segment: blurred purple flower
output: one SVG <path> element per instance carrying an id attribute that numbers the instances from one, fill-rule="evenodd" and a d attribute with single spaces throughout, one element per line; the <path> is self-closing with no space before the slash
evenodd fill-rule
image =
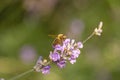
<path id="1" fill-rule="evenodd" d="M 82 20 L 77 19 L 73 19 L 70 24 L 69 28 L 66 30 L 68 30 L 67 33 L 68 31 L 67 36 L 72 36 L 70 37 L 78 39 L 78 35 L 80 39 L 80 37 L 81 35 L 84 30 L 84 26 L 85 28 L 84 23 Z"/>
<path id="2" fill-rule="evenodd" d="M 22 47 L 20 51 L 20 59 L 21 59 L 23 63 L 28 64 L 32 63 L 35 59 L 37 54 L 36 55 L 36 51 L 32 46 L 26 45 Z"/>

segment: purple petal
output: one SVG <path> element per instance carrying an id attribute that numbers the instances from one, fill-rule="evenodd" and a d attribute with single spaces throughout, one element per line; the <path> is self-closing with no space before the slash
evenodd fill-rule
<path id="1" fill-rule="evenodd" d="M 83 48 L 83 44 L 80 42 L 77 43 L 78 48 Z"/>
<path id="2" fill-rule="evenodd" d="M 76 58 L 75 57 L 71 55 L 72 56 L 68 59 L 72 65 L 73 64 L 76 62 Z"/>
<path id="3" fill-rule="evenodd" d="M 78 48 L 77 50 L 73 50 L 72 52 L 72 56 L 74 56 L 74 58 L 78 58 L 80 53 L 80 50 Z"/>
<path id="4" fill-rule="evenodd" d="M 51 66 L 50 68 L 50 66 L 46 66 L 41 69 L 41 70 L 43 74 L 48 74 L 50 71 Z"/>
<path id="5" fill-rule="evenodd" d="M 60 60 L 60 56 L 59 53 L 55 52 L 53 54 L 51 51 L 49 56 L 51 60 L 56 61 Z"/>
<path id="6" fill-rule="evenodd" d="M 60 45 L 56 45 L 55 47 L 55 51 L 60 50 L 62 50 L 62 46 Z"/>
<path id="7" fill-rule="evenodd" d="M 57 64 L 60 68 L 64 68 L 66 65 L 66 61 L 64 60 L 60 60 L 62 61 L 57 62 Z"/>
<path id="8" fill-rule="evenodd" d="M 69 63 L 74 64 L 76 61 L 76 59 L 73 59 L 69 61 L 71 62 Z"/>
<path id="9" fill-rule="evenodd" d="M 66 40 L 62 43 L 66 45 L 69 43 L 70 43 L 70 39 L 64 39 Z"/>

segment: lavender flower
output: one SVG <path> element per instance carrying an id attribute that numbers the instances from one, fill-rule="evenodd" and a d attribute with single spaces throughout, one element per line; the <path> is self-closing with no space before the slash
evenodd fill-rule
<path id="1" fill-rule="evenodd" d="M 83 44 L 80 42 L 78 42 L 77 45 L 78 48 L 83 48 Z"/>
<path id="2" fill-rule="evenodd" d="M 63 44 L 64 50 L 64 54 L 67 54 L 68 57 L 68 55 L 71 56 L 72 55 L 76 57 L 77 59 L 80 53 L 80 48 L 83 48 L 83 44 L 81 42 L 75 43 L 75 40 L 72 39 L 72 40 L 68 42 L 65 41 L 67 40 L 68 41 L 68 39 L 66 39 L 63 43 L 65 44 Z M 70 39 L 69 38 L 69 40 L 70 40 Z"/>
<path id="3" fill-rule="evenodd" d="M 65 39 L 62 43 L 62 45 L 56 45 L 54 48 L 53 54 L 52 52 L 50 52 L 50 56 L 49 56 L 51 60 L 55 63 L 61 68 L 65 67 L 66 63 L 66 61 L 68 61 L 72 64 L 74 64 L 75 63 L 77 58 L 79 57 L 80 53 L 80 49 L 83 48 L 83 44 L 81 42 L 77 42 L 77 44 L 74 39 L 67 39 L 69 38 Z"/>
<path id="4" fill-rule="evenodd" d="M 70 59 L 70 63 L 73 64 L 76 62 L 76 59 L 72 58 L 74 59 Z"/>
<path id="5" fill-rule="evenodd" d="M 74 39 L 70 39 L 68 38 L 64 40 L 64 42 L 63 40 L 61 44 L 58 44 L 54 45 L 53 49 L 55 50 L 51 51 L 50 52 L 49 57 L 52 62 L 56 64 L 59 68 L 64 68 L 66 66 L 66 62 L 68 61 L 72 64 L 74 64 L 75 63 L 77 58 L 79 57 L 80 53 L 80 49 L 83 48 L 83 44 L 80 42 L 75 42 L 75 40 Z M 34 67 L 35 71 L 39 72 L 43 72 L 41 73 L 45 74 L 49 73 L 51 67 L 49 66 L 49 62 L 46 61 L 48 60 L 43 60 L 42 57 L 40 57 L 37 62 L 35 66 Z"/>
<path id="6" fill-rule="evenodd" d="M 78 49 L 74 50 L 72 50 L 72 52 L 71 56 L 74 56 L 74 58 L 78 58 L 80 53 L 80 50 Z"/>
<path id="7" fill-rule="evenodd" d="M 80 48 L 83 48 L 83 44 L 80 42 L 76 43 L 75 40 L 71 39 L 73 40 L 69 41 L 69 44 L 68 42 L 65 48 L 67 53 L 64 54 L 67 54 L 68 57 L 69 55 L 68 59 L 72 65 L 73 64 L 75 63 L 77 58 L 79 57 L 80 53 Z"/>
<path id="8" fill-rule="evenodd" d="M 60 55 L 58 54 L 59 53 L 54 51 L 53 54 L 51 51 L 49 56 L 51 60 L 55 62 L 56 61 L 60 60 Z"/>
<path id="9" fill-rule="evenodd" d="M 48 74 L 50 72 L 50 68 L 52 67 L 48 66 L 44 66 L 41 70 L 43 74 Z"/>
<path id="10" fill-rule="evenodd" d="M 57 66 L 61 68 L 64 68 L 66 65 L 66 61 L 64 60 L 59 60 L 61 61 L 57 62 Z"/>
<path id="11" fill-rule="evenodd" d="M 41 73 L 45 74 L 49 73 L 50 68 L 49 63 L 49 61 L 48 63 L 46 59 L 43 60 L 42 56 L 40 56 L 36 63 L 37 64 L 33 67 L 36 72 L 43 72 Z"/>
<path id="12" fill-rule="evenodd" d="M 59 45 L 55 45 L 54 49 L 56 50 L 53 51 L 62 50 L 62 46 L 58 44 Z"/>
<path id="13" fill-rule="evenodd" d="M 67 39 L 62 43 L 66 45 L 70 43 L 70 39 Z"/>

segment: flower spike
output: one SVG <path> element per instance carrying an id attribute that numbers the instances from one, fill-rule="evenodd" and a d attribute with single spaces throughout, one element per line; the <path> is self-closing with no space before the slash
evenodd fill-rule
<path id="1" fill-rule="evenodd" d="M 103 30 L 102 31 L 103 22 L 101 21 L 98 26 L 98 28 L 95 28 L 94 33 L 95 31 L 95 35 L 101 36 L 101 34 Z"/>
<path id="2" fill-rule="evenodd" d="M 33 67 L 36 72 L 42 72 L 44 74 L 48 74 L 51 67 L 50 68 L 49 63 L 45 58 L 44 61 L 41 55 L 37 61 L 36 65 Z"/>
<path id="3" fill-rule="evenodd" d="M 68 38 L 63 34 L 58 34 L 58 35 L 55 39 L 52 45 L 53 49 L 53 51 L 50 51 L 49 58 L 50 61 L 49 62 L 45 59 L 42 58 L 42 56 L 40 56 L 36 63 L 36 65 L 34 67 L 34 71 L 38 72 L 42 72 L 42 74 L 48 74 L 50 70 L 51 66 L 50 67 L 50 63 L 55 63 L 59 68 L 63 68 L 65 67 L 67 62 L 70 62 L 72 64 L 76 63 L 77 59 L 79 56 L 81 52 L 81 51 L 79 50 L 83 48 L 83 44 L 87 41 L 92 37 L 95 35 L 100 36 L 101 36 L 102 30 L 103 22 L 100 22 L 98 26 L 98 28 L 95 28 L 93 33 L 82 42 L 76 42 L 75 39 L 72 39 Z"/>

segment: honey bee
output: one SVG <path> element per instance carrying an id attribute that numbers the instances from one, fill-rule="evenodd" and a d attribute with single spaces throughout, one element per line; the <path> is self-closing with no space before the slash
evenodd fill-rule
<path id="1" fill-rule="evenodd" d="M 59 44 L 62 45 L 62 43 L 66 38 L 67 37 L 63 34 L 58 34 L 52 44 L 54 46 Z"/>

